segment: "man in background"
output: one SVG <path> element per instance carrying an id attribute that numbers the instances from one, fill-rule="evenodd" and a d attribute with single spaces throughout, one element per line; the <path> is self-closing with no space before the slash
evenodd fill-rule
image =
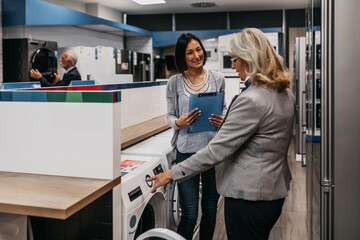
<path id="1" fill-rule="evenodd" d="M 55 79 L 53 83 L 50 82 L 45 78 L 42 75 L 37 69 L 31 69 L 30 72 L 30 77 L 36 79 L 40 81 L 42 87 L 61 86 L 68 86 L 72 80 L 81 80 L 81 76 L 76 67 L 77 61 L 77 55 L 72 51 L 66 51 L 62 56 L 59 61 L 61 67 L 63 67 L 66 71 L 64 75 L 63 76 L 62 80 L 60 80 L 60 74 L 58 69 L 56 73 L 53 74 L 55 75 Z"/>

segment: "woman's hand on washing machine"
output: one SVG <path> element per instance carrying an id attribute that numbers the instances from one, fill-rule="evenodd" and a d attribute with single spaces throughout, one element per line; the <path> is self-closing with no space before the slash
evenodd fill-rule
<path id="1" fill-rule="evenodd" d="M 153 181 L 153 187 L 151 191 L 153 194 L 156 190 L 156 189 L 167 184 L 173 180 L 172 178 L 171 171 L 172 170 L 168 170 L 168 171 L 159 174 L 145 180 L 146 182 Z"/>

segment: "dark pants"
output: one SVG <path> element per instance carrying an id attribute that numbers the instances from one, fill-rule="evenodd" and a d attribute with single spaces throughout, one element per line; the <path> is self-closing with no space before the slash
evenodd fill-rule
<path id="1" fill-rule="evenodd" d="M 202 200 L 201 198 L 202 216 L 200 226 L 200 240 L 212 240 L 216 223 L 217 204 L 218 204 L 219 195 L 216 190 L 215 172 L 214 168 L 209 170 L 191 178 L 179 184 L 178 185 L 182 214 L 181 212 L 181 219 L 177 231 L 181 235 L 186 239 L 191 240 L 198 216 L 199 190 L 199 179 L 201 174 L 202 190 Z M 180 163 L 192 155 L 194 153 L 183 153 L 177 152 L 176 163 Z"/>
<path id="2" fill-rule="evenodd" d="M 281 213 L 284 202 L 284 198 L 276 200 L 270 201 L 249 201 L 241 199 L 225 198 L 225 223 L 228 239 L 229 240 L 264 240 L 268 239 L 270 232 L 272 228 L 275 224 Z"/>

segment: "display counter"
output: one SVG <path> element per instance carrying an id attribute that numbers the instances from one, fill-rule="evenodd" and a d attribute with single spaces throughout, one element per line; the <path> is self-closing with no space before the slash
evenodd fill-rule
<path id="1" fill-rule="evenodd" d="M 68 221 L 79 216 L 95 202 L 104 197 L 111 202 L 111 222 L 113 231 L 112 235 L 114 239 L 121 235 L 120 225 L 121 219 L 120 163 L 121 149 L 136 143 L 168 128 L 165 121 L 166 107 L 166 82 L 146 82 L 140 83 L 44 88 L 14 91 L 0 91 L 0 111 L 3 116 L 0 120 L 1 135 L 0 140 L 0 188 L 2 193 L 0 197 L 0 212 L 30 216 L 36 216 L 31 218 L 36 223 L 40 219 L 54 218 Z M 96 219 L 96 223 L 107 227 L 110 222 L 99 223 Z"/>

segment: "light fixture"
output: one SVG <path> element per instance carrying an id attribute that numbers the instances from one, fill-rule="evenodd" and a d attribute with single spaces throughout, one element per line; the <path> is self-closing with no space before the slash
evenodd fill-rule
<path id="1" fill-rule="evenodd" d="M 135 2 L 140 5 L 145 5 L 160 4 L 164 4 L 167 2 L 164 0 L 133 0 L 131 1 Z"/>
<path id="2" fill-rule="evenodd" d="M 197 3 L 192 3 L 191 6 L 197 8 L 207 8 L 216 7 L 217 5 L 213 2 L 195 2 Z"/>

